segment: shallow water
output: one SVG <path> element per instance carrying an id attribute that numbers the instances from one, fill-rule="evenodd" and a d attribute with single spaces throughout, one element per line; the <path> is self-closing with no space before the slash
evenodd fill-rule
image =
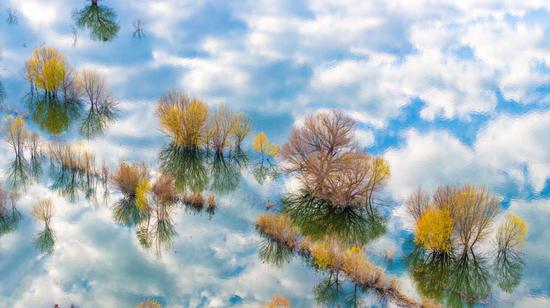
<path id="1" fill-rule="evenodd" d="M 87 1 L 53 0 L 2 1 L 0 81 L 5 92 L 3 115 L 13 112 L 27 117 L 30 129 L 49 141 L 79 142 L 113 170 L 121 160 L 142 162 L 155 173 L 161 168 L 160 154 L 171 142 L 160 132 L 154 109 L 159 96 L 169 89 L 182 89 L 214 105 L 224 102 L 236 110 L 251 114 L 255 132 L 264 131 L 273 140 L 283 144 L 293 124 L 317 109 L 341 108 L 359 121 L 358 141 L 368 152 L 383 155 L 391 164 L 392 178 L 384 190 L 380 209 L 386 229 L 368 243 L 366 252 L 372 261 L 399 279 L 402 289 L 413 297 L 430 292 L 431 282 L 444 281 L 450 285 L 465 285 L 480 292 L 479 306 L 550 306 L 550 239 L 547 223 L 550 219 L 549 181 L 550 161 L 547 133 L 550 128 L 550 112 L 548 108 L 548 31 L 535 38 L 537 44 L 525 46 L 527 54 L 496 44 L 504 28 L 512 41 L 525 37 L 529 31 L 516 33 L 516 29 L 549 29 L 549 7 L 491 7 L 507 21 L 501 23 L 482 9 L 459 13 L 442 7 L 426 14 L 404 8 L 386 14 L 384 8 L 341 5 L 340 10 L 320 2 L 299 5 L 291 1 L 277 4 L 244 1 L 237 3 L 178 1 L 102 1 L 116 13 L 120 28 L 113 39 L 103 42 L 91 39 L 90 30 L 76 28 L 73 12 L 85 8 Z M 266 210 L 266 202 L 278 203 L 283 193 L 294 186 L 292 180 L 283 175 L 258 181 L 259 156 L 250 152 L 250 137 L 245 144 L 249 161 L 239 166 L 230 161 L 217 166 L 212 155 L 201 162 L 208 182 L 203 189 L 215 192 L 219 204 L 213 214 L 180 205 L 172 214 L 175 235 L 169 249 L 142 248 L 134 226 L 115 222 L 112 209 L 122 196 L 111 187 L 106 194 L 100 184 L 93 193 L 84 185 L 74 190 L 45 159 L 42 163 L 42 174 L 30 177 L 17 206 L 22 218 L 0 237 L 0 304 L 7 307 L 70 307 L 130 307 L 151 298 L 168 307 L 257 307 L 278 293 L 286 296 L 295 307 L 338 306 L 378 306 L 391 305 L 372 291 L 354 293 L 352 284 L 344 281 L 340 292 L 320 291 L 329 274 L 314 270 L 300 255 L 278 265 L 265 262 L 259 253 L 266 240 L 254 230 L 254 222 L 261 213 L 278 211 L 278 206 Z M 480 247 L 477 263 L 458 263 L 464 275 L 456 274 L 454 263 L 414 261 L 411 225 L 402 207 L 404 199 L 419 185 L 431 190 L 440 184 L 459 185 L 466 182 L 485 185 L 503 199 L 502 212 L 514 212 L 529 224 L 529 234 L 517 264 L 523 264 L 516 275 L 503 280 L 514 286 L 504 291 L 494 268 L 495 257 L 490 240 Z M 82 137 L 82 123 L 90 115 L 86 107 L 61 111 L 44 104 L 29 106 L 24 101 L 29 86 L 23 76 L 24 64 L 35 48 L 44 45 L 58 48 L 74 69 L 94 68 L 105 76 L 119 103 L 118 117 L 107 125 L 103 135 Z M 31 205 L 47 196 L 53 199 L 55 208 L 49 235 L 54 235 L 54 246 L 43 240 L 39 246 L 35 240 L 45 226 L 30 217 Z M 0 142 L 2 181 L 6 183 L 14 156 L 7 142 Z M 437 46 L 426 37 L 441 35 L 429 25 L 435 20 L 444 20 L 441 31 L 454 37 Z M 510 49 L 516 70 L 508 72 L 498 52 L 491 53 L 490 48 Z M 538 78 L 521 82 L 502 77 L 525 68 Z M 372 19 L 372 25 L 338 27 L 334 26 L 340 15 L 354 22 Z M 134 35 L 137 19 L 142 21 L 144 36 Z M 429 67 L 442 73 L 431 75 L 417 66 Z M 431 291 L 444 298 L 452 298 L 452 292 Z M 10 7 L 18 22 L 5 20 Z M 406 14 L 410 20 L 397 22 L 395 15 Z M 477 40 L 474 33 L 488 33 L 488 38 Z M 436 50 L 429 63 L 423 54 Z M 440 273 L 433 269 L 447 264 Z M 528 58 L 537 49 L 537 59 Z M 470 34 L 452 32 L 459 28 Z"/>

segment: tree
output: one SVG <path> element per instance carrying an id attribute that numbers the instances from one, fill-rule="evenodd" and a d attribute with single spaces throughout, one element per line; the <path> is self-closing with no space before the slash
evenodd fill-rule
<path id="1" fill-rule="evenodd" d="M 357 150 L 354 134 L 355 121 L 338 111 L 320 112 L 314 115 L 307 116 L 302 126 L 293 128 L 289 139 L 282 147 L 281 155 L 285 164 L 283 170 L 288 173 L 296 174 L 304 188 L 315 196 L 329 200 L 336 206 L 366 206 L 372 209 L 375 192 L 380 189 L 390 176 L 390 169 L 388 163 L 381 157 L 372 157 L 362 152 Z"/>
<path id="2" fill-rule="evenodd" d="M 259 132 L 255 137 L 253 143 L 253 149 L 257 152 L 261 153 L 263 157 L 264 153 L 265 154 L 269 147 L 269 141 L 265 133 L 263 132 Z"/>
<path id="3" fill-rule="evenodd" d="M 110 7 L 103 5 L 98 5 L 97 0 L 92 0 L 91 5 L 87 6 L 82 10 L 75 12 L 74 17 L 79 28 L 86 28 L 90 30 L 91 39 L 105 42 L 110 41 L 116 37 L 120 28 L 116 20 L 117 16 L 115 12 Z"/>
<path id="4" fill-rule="evenodd" d="M 222 105 L 215 110 L 211 113 L 207 129 L 208 129 L 208 135 L 213 146 L 217 154 L 223 153 L 224 149 L 231 146 L 230 141 L 230 136 L 233 131 L 233 122 L 234 114 L 229 108 L 224 105 Z"/>
<path id="5" fill-rule="evenodd" d="M 527 234 L 528 228 L 527 223 L 519 217 L 512 213 L 508 213 L 505 218 L 505 220 L 499 228 L 497 234 L 497 240 L 498 250 L 502 252 L 508 251 L 512 249 L 516 249 L 524 245 Z"/>
<path id="6" fill-rule="evenodd" d="M 26 124 L 24 119 L 19 117 L 19 118 L 14 119 L 10 117 L 5 120 L 5 127 L 7 131 L 7 141 L 11 146 L 17 158 L 24 157 L 24 149 L 28 141 L 30 135 L 27 129 Z"/>
<path id="7" fill-rule="evenodd" d="M 455 228 L 455 232 L 464 252 L 467 250 L 471 251 L 476 244 L 486 238 L 490 231 L 491 226 L 500 209 L 500 202 L 496 197 L 492 195 L 483 187 L 477 187 L 467 184 L 458 189 L 451 189 L 451 211 Z"/>
<path id="8" fill-rule="evenodd" d="M 467 184 L 461 187 L 442 186 L 437 189 L 430 201 L 429 195 L 419 190 L 412 195 L 407 202 L 407 206 L 410 214 L 417 220 L 417 225 L 426 212 L 430 209 L 435 209 L 447 211 L 450 215 L 453 223 L 452 240 L 460 246 L 463 253 L 472 252 L 475 245 L 485 239 L 490 232 L 493 221 L 500 211 L 500 200 L 488 192 L 486 188 Z"/>
<path id="9" fill-rule="evenodd" d="M 58 49 L 47 47 L 43 47 L 35 49 L 30 59 L 26 63 L 26 75 L 35 87 L 44 91 L 49 95 L 56 97 L 57 90 L 61 87 L 66 78 L 68 68 L 65 62 L 63 55 L 56 50 Z"/>
<path id="10" fill-rule="evenodd" d="M 49 199 L 45 199 L 38 202 L 33 206 L 32 210 L 32 214 L 35 219 L 44 222 L 44 230 L 39 232 L 35 239 L 35 244 L 38 249 L 42 252 L 50 254 L 52 253 L 54 248 L 55 242 L 55 236 L 50 226 L 50 222 L 53 215 L 54 210 L 52 201 Z"/>
<path id="11" fill-rule="evenodd" d="M 113 184 L 117 187 L 120 192 L 127 196 L 136 197 L 136 191 L 141 182 L 143 186 L 145 181 L 148 177 L 148 171 L 146 167 L 142 165 L 134 163 L 130 164 L 126 162 L 121 162 L 116 172 L 112 176 L 112 180 Z"/>
<path id="12" fill-rule="evenodd" d="M 172 91 L 165 94 L 161 97 L 157 106 L 157 114 L 159 117 L 161 130 L 167 135 L 171 137 L 174 144 L 185 150 L 196 150 L 205 143 L 205 133 L 208 114 L 208 105 L 197 99 L 192 99 L 181 93 Z"/>
<path id="13" fill-rule="evenodd" d="M 430 200 L 430 196 L 420 188 L 412 194 L 406 202 L 405 206 L 409 214 L 415 221 L 415 222 L 419 220 L 429 205 Z"/>
<path id="14" fill-rule="evenodd" d="M 432 208 L 425 210 L 425 211 L 416 223 L 415 232 L 415 243 L 419 244 L 430 250 L 443 253 L 447 253 L 452 250 L 451 237 L 453 230 L 453 221 L 450 213 L 448 209 L 443 209 Z"/>
<path id="15" fill-rule="evenodd" d="M 116 118 L 117 104 L 106 84 L 105 78 L 93 70 L 84 70 L 77 75 L 77 84 L 79 88 L 78 92 L 83 94 L 85 96 L 85 100 L 90 104 L 88 114 L 83 120 L 80 129 L 81 134 L 85 137 L 89 138 L 98 135 L 102 134 L 107 127 L 110 121 Z"/>
<path id="16" fill-rule="evenodd" d="M 114 104 L 114 100 L 111 93 L 107 87 L 106 79 L 94 70 L 84 70 L 79 72 L 77 76 L 77 84 L 80 90 L 85 96 L 87 101 L 90 105 L 90 109 L 99 109 L 112 106 Z"/>
<path id="17" fill-rule="evenodd" d="M 232 123 L 232 130 L 235 141 L 234 140 L 235 148 L 240 149 L 243 141 L 246 136 L 250 133 L 251 129 L 251 125 L 249 117 L 242 113 L 239 113 L 233 116 Z"/>

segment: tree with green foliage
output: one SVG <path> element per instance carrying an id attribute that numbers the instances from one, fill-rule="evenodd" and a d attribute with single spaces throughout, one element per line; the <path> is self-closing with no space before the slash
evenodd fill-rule
<path id="1" fill-rule="evenodd" d="M 117 35 L 120 28 L 117 20 L 117 15 L 110 7 L 103 5 L 99 5 L 97 0 L 91 0 L 91 4 L 81 10 L 74 13 L 74 17 L 76 24 L 79 28 L 86 28 L 90 31 L 90 35 L 93 40 L 105 42 L 113 40 Z"/>

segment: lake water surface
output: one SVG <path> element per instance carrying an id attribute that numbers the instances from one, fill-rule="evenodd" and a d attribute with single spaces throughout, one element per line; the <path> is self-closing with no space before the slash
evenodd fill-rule
<path id="1" fill-rule="evenodd" d="M 122 160 L 144 163 L 155 176 L 165 165 L 171 142 L 160 130 L 154 106 L 165 90 L 182 90 L 213 105 L 224 103 L 251 116 L 254 134 L 263 130 L 272 141 L 284 144 L 294 123 L 299 123 L 307 113 L 339 107 L 358 122 L 358 144 L 368 152 L 386 157 L 393 173 L 381 196 L 379 215 L 367 228 L 378 228 L 364 249 L 370 260 L 398 279 L 401 287 L 409 296 L 432 295 L 455 307 L 468 304 L 466 298 L 473 298 L 476 306 L 550 307 L 550 141 L 550 108 L 548 96 L 550 81 L 550 10 L 545 3 L 521 6 L 437 4 L 425 11 L 400 4 L 315 1 L 308 2 L 147 0 L 143 1 L 99 1 L 113 10 L 119 28 L 114 38 L 93 37 L 90 29 L 77 27 L 74 14 L 88 6 L 90 1 L 56 0 L 13 0 L 0 2 L 0 81 L 5 92 L 2 115 L 17 114 L 26 117 L 30 130 L 49 142 L 69 142 L 91 151 L 113 171 Z M 0 238 L 0 307 L 19 307 L 130 307 L 152 298 L 165 307 L 259 307 L 279 293 L 289 299 L 293 307 L 337 307 L 393 305 L 370 290 L 357 291 L 345 278 L 339 290 L 327 284 L 328 273 L 314 269 L 302 256 L 289 254 L 279 264 L 264 256 L 269 242 L 256 231 L 254 224 L 260 213 L 277 212 L 282 194 L 294 188 L 293 178 L 277 172 L 277 159 L 268 162 L 251 150 L 251 136 L 245 142 L 245 153 L 224 158 L 204 154 L 197 157 L 172 157 L 172 168 L 181 168 L 181 179 L 216 195 L 217 207 L 211 211 L 180 205 L 171 214 L 174 233 L 160 250 L 142 245 L 133 224 L 124 224 L 114 218 L 114 207 L 123 196 L 114 189 L 65 174 L 45 159 L 38 163 L 40 172 L 29 171 L 27 185 L 21 185 L 15 221 L 4 221 Z M 439 185 L 481 184 L 504 200 L 496 226 L 509 211 L 526 220 L 530 230 L 520 256 L 498 267 L 491 239 L 480 245 L 475 260 L 426 260 L 417 254 L 413 240 L 413 227 L 402 206 L 410 193 L 420 186 L 431 191 Z M 90 114 L 85 105 L 69 110 L 24 102 L 29 86 L 24 77 L 25 60 L 40 46 L 56 47 L 74 69 L 94 69 L 104 75 L 118 102 L 117 116 L 100 135 L 83 136 L 82 127 Z M 49 231 L 55 244 L 36 242 L 45 225 L 31 218 L 32 205 L 48 196 L 55 204 Z M 0 141 L 0 180 L 9 182 L 14 156 L 7 142 Z"/>

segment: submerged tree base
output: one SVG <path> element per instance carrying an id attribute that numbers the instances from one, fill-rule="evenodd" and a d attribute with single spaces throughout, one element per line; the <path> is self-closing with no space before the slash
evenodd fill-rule
<path id="1" fill-rule="evenodd" d="M 432 303 L 420 303 L 404 294 L 399 290 L 396 279 L 386 276 L 381 269 L 371 264 L 362 252 L 351 249 L 351 250 L 339 252 L 343 258 L 343 262 L 338 265 L 331 261 L 331 253 L 327 254 L 328 258 L 326 263 L 322 264 L 315 262 L 319 268 L 323 268 L 335 273 L 342 272 L 353 282 L 365 289 L 371 289 L 375 290 L 396 305 L 404 307 L 421 307 L 432 306 Z M 256 223 L 256 229 L 263 235 L 269 239 L 287 247 L 297 253 L 307 258 L 313 258 L 315 253 L 316 245 L 324 245 L 325 241 L 319 241 L 315 242 L 306 237 L 300 237 L 295 226 L 291 222 L 289 217 L 284 214 L 263 214 L 258 219 Z"/>

